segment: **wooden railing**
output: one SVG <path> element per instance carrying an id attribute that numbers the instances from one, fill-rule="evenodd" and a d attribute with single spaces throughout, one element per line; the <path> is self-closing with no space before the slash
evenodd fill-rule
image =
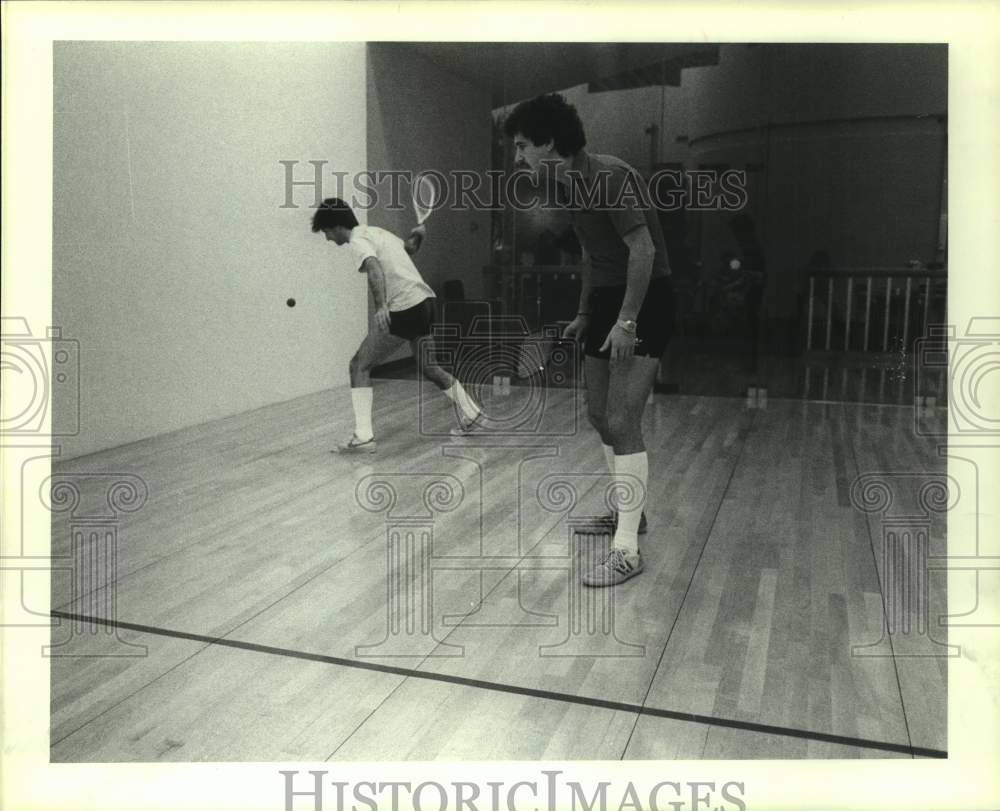
<path id="1" fill-rule="evenodd" d="M 947 272 L 943 270 L 896 268 L 870 268 L 864 269 L 808 271 L 808 282 L 805 347 L 807 351 L 850 351 L 886 353 L 909 350 L 916 339 L 927 334 L 928 324 L 943 323 L 946 319 Z"/>

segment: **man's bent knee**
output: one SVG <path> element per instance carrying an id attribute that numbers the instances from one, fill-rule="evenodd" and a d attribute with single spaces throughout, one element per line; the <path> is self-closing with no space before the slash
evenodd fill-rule
<path id="1" fill-rule="evenodd" d="M 353 379 L 366 374 L 370 371 L 372 364 L 363 362 L 359 355 L 354 355 L 349 362 L 349 372 L 352 379 Z"/>

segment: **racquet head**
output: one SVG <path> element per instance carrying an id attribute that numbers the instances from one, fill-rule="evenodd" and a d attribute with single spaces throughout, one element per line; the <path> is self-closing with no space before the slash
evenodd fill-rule
<path id="1" fill-rule="evenodd" d="M 415 178 L 412 188 L 412 200 L 414 212 L 417 220 L 417 225 L 423 224 L 431 214 L 438 200 L 439 192 L 436 182 L 429 174 L 421 173 Z"/>

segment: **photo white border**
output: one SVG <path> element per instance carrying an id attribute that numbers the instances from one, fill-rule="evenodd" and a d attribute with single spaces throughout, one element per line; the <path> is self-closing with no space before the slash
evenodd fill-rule
<path id="1" fill-rule="evenodd" d="M 1000 12 L 996 3 L 660 3 L 484 2 L 393 2 L 338 3 L 10 2 L 3 6 L 3 312 L 45 327 L 51 320 L 52 105 L 52 41 L 82 39 L 239 41 L 414 40 L 504 40 L 735 42 L 947 42 L 949 46 L 949 322 L 963 329 L 972 316 L 1000 316 L 1000 202 Z M 285 807 L 280 769 L 322 769 L 341 780 L 471 781 L 541 779 L 541 768 L 561 768 L 563 780 L 612 780 L 611 798 L 630 780 L 640 789 L 667 779 L 744 782 L 746 809 L 984 809 L 1000 807 L 1000 676 L 997 629 L 949 629 L 949 642 L 961 645 L 963 655 L 949 664 L 949 759 L 850 761 L 726 761 L 403 764 L 49 764 L 49 661 L 39 655 L 49 629 L 2 629 L 2 808 L 114 811 L 191 809 L 279 811 Z M 995 506 L 999 485 L 995 451 L 982 453 L 979 501 Z M 982 611 L 1000 626 L 996 573 L 981 578 Z M 1000 539 L 997 515 L 979 515 L 980 539 Z M 991 415 L 1000 413 L 996 373 L 982 392 Z M 2 475 L 6 483 L 20 480 L 4 453 Z M 3 489 L 4 514 L 20 494 Z M 952 574 L 948 591 L 966 587 L 968 581 Z M 4 593 L 4 615 L 18 595 Z"/>

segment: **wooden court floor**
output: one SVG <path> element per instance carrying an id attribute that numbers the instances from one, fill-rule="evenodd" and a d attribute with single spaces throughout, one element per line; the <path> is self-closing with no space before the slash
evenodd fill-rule
<path id="1" fill-rule="evenodd" d="M 945 517 L 916 507 L 945 472 L 936 443 L 915 428 L 940 417 L 904 407 L 772 399 L 761 409 L 736 398 L 656 395 L 644 416 L 651 474 L 644 574 L 613 590 L 581 587 L 579 572 L 607 546 L 607 538 L 573 532 L 582 517 L 603 511 L 609 479 L 579 391 L 526 386 L 484 395 L 506 432 L 451 440 L 448 401 L 413 381 L 375 381 L 376 456 L 342 457 L 329 452 L 354 427 L 347 388 L 324 392 L 53 466 L 53 553 L 73 562 L 52 579 L 51 759 L 58 762 L 510 759 L 885 758 L 946 756 L 946 668 L 942 635 L 928 630 L 945 611 L 944 579 L 918 571 L 928 555 L 944 554 Z"/>

